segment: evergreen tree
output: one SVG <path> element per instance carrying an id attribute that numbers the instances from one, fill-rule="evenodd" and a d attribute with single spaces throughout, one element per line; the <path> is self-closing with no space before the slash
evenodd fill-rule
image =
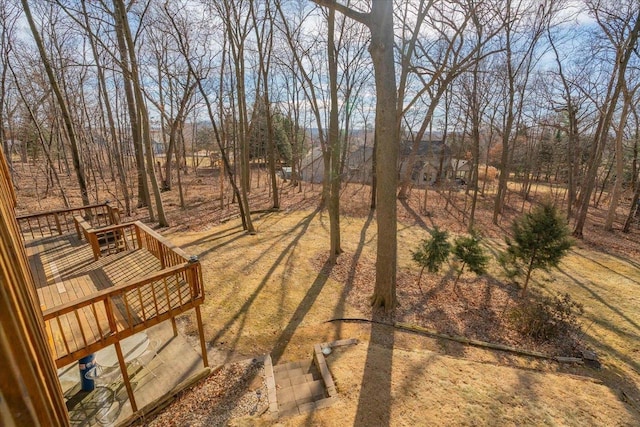
<path id="1" fill-rule="evenodd" d="M 461 264 L 454 285 L 454 291 L 460 278 L 466 266 L 471 271 L 477 275 L 481 275 L 485 273 L 489 258 L 480 245 L 480 237 L 474 233 L 470 236 L 462 236 L 455 239 L 453 250 L 453 254 Z"/>
<path id="2" fill-rule="evenodd" d="M 553 204 L 549 202 L 545 202 L 533 208 L 531 212 L 516 219 L 512 225 L 513 241 L 509 237 L 505 238 L 507 249 L 501 258 L 501 262 L 510 274 L 515 276 L 521 273 L 522 269 L 526 269 L 526 277 L 523 287 L 523 294 L 525 294 L 532 271 L 539 268 L 545 269 L 556 266 L 573 244 L 569 236 L 569 230 L 563 217 L 561 217 Z"/>
<path id="3" fill-rule="evenodd" d="M 443 264 L 448 258 L 451 251 L 451 245 L 448 241 L 448 233 L 445 231 L 440 231 L 436 226 L 434 229 L 430 231 L 431 238 L 423 240 L 423 241 L 417 251 L 413 253 L 412 259 L 422 267 L 418 279 L 418 285 L 422 294 L 422 289 L 420 283 L 423 272 L 425 268 L 432 273 L 438 272 Z"/>

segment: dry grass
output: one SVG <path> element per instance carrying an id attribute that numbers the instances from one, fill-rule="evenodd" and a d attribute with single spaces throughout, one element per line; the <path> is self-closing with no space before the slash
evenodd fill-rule
<path id="1" fill-rule="evenodd" d="M 205 311 L 207 334 L 215 348 L 224 350 L 224 355 L 247 355 L 271 352 L 276 361 L 288 361 L 308 357 L 312 343 L 356 336 L 365 342 L 342 365 L 329 361 L 343 397 L 339 410 L 355 421 L 361 404 L 371 409 L 380 407 L 380 401 L 362 395 L 371 381 L 380 384 L 375 373 L 362 384 L 363 373 L 351 369 L 366 360 L 374 373 L 380 370 L 375 364 L 390 363 L 393 367 L 393 385 L 385 403 L 396 425 L 411 425 L 424 414 L 438 415 L 424 402 L 438 388 L 434 403 L 447 402 L 450 417 L 443 424 L 456 425 L 497 418 L 507 424 L 614 425 L 634 425 L 634 409 L 622 402 L 625 398 L 637 402 L 640 379 L 635 359 L 638 349 L 638 308 L 634 294 L 640 275 L 638 265 L 617 256 L 576 248 L 556 272 L 535 274 L 532 285 L 545 292 L 567 291 L 585 304 L 583 344 L 596 350 L 605 365 L 601 371 L 575 366 L 565 366 L 423 338 L 398 337 L 405 334 L 386 334 L 386 345 L 393 339 L 393 358 L 384 345 L 371 344 L 368 350 L 364 348 L 371 340 L 371 327 L 344 323 L 328 324 L 322 322 L 335 317 L 371 317 L 366 300 L 372 289 L 371 271 L 375 244 L 375 221 L 350 217 L 343 218 L 342 226 L 344 254 L 332 271 L 319 265 L 324 257 L 321 247 L 328 239 L 327 216 L 320 212 L 265 213 L 257 222 L 259 233 L 255 236 L 244 235 L 235 221 L 202 233 L 176 233 L 172 239 L 203 259 L 205 276 L 210 278 Z M 479 295 L 489 291 L 499 307 L 500 295 L 512 296 L 504 286 L 485 278 L 479 281 L 463 284 L 462 289 L 471 310 L 461 301 L 447 309 L 447 317 L 425 322 L 424 317 L 451 302 L 451 288 L 446 286 L 419 306 L 410 298 L 419 294 L 414 285 L 400 288 L 399 317 L 448 332 L 472 335 L 478 332 L 462 326 L 474 323 L 469 312 L 484 313 Z M 424 230 L 404 224 L 400 231 L 401 283 L 412 284 L 416 269 L 409 260 L 410 251 L 424 235 Z M 456 372 L 453 386 L 446 381 L 432 378 L 431 368 L 422 370 L 420 380 L 403 387 L 404 378 L 414 376 L 415 366 L 436 357 L 439 361 L 438 373 Z M 338 412 L 327 410 L 312 416 L 313 424 L 329 425 Z M 530 349 L 532 343 L 510 340 L 507 329 L 499 336 L 482 336 L 487 340 L 517 344 Z M 303 426 L 309 420 L 301 416 L 286 423 Z M 430 278 L 422 285 L 426 293 L 432 289 L 428 283 L 439 283 L 438 278 Z M 584 375 L 586 379 L 569 378 L 561 373 Z M 589 378 L 601 379 L 605 385 L 596 385 Z M 570 398 L 558 400 L 556 396 L 569 394 Z M 542 350 L 553 353 L 555 349 L 542 346 Z M 494 333 L 501 328 L 493 326 L 489 332 Z M 480 320 L 477 325 L 487 325 L 487 321 Z M 621 282 L 620 273 L 629 279 Z M 439 357 L 443 353 L 454 357 Z"/>
<path id="2" fill-rule="evenodd" d="M 366 299 L 373 289 L 372 267 L 375 258 L 376 220 L 368 215 L 369 187 L 350 185 L 344 191 L 341 223 L 343 254 L 334 268 L 324 265 L 328 243 L 328 215 L 315 209 L 319 187 L 304 186 L 301 191 L 283 186 L 282 212 L 254 214 L 257 235 L 244 234 L 232 206 L 221 210 L 211 194 L 216 181 L 191 177 L 188 181 L 189 210 L 178 210 L 176 190 L 164 195 L 173 228 L 162 231 L 174 242 L 201 259 L 207 288 L 203 316 L 213 364 L 221 364 L 249 356 L 271 353 L 275 363 L 309 357 L 312 343 L 350 337 L 360 338 L 362 344 L 331 356 L 329 362 L 342 398 L 336 407 L 283 422 L 288 425 L 379 425 L 389 420 L 392 425 L 440 424 L 457 425 L 490 424 L 523 425 L 637 425 L 640 421 L 637 410 L 640 406 L 640 311 L 637 292 L 640 281 L 640 234 L 636 228 L 631 235 L 604 233 L 599 225 L 604 211 L 594 210 L 585 232 L 586 237 L 552 273 L 535 273 L 532 287 L 544 293 L 568 292 L 585 306 L 582 343 L 596 351 L 604 364 L 600 371 L 578 366 L 563 366 L 362 325 L 324 322 L 335 317 L 372 317 Z M 440 194 L 429 190 L 426 213 L 422 211 L 421 191 L 414 191 L 410 199 L 399 205 L 399 319 L 450 332 L 528 347 L 536 344 L 513 335 L 495 314 L 514 299 L 518 289 L 506 281 L 494 264 L 488 276 L 476 281 L 470 276 L 462 280 L 462 299 L 452 298 L 450 283 L 441 276 L 425 277 L 422 288 L 429 297 L 425 299 L 414 284 L 417 271 L 411 260 L 411 252 L 426 235 L 426 230 L 436 225 L 453 233 L 465 232 L 465 202 L 462 191 Z M 500 226 L 491 225 L 491 197 L 480 198 L 477 225 L 486 235 L 489 249 L 497 250 L 511 220 L 530 205 L 513 194 Z M 22 184 L 19 203 L 23 211 L 54 207 L 59 200 L 23 197 L 34 190 Z M 265 192 L 252 191 L 253 209 L 269 208 L 269 198 Z M 270 423 L 266 420 L 240 419 L 237 424 Z M 542 346 L 542 350 L 553 353 L 558 348 Z M 136 216 L 144 219 L 144 211 L 137 211 Z"/>

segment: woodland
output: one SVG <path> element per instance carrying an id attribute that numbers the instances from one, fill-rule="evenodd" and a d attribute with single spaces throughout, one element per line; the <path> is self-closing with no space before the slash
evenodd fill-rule
<path id="1" fill-rule="evenodd" d="M 640 6 L 636 0 L 321 0 L 113 1 L 7 0 L 0 2 L 0 139 L 18 195 L 18 214 L 110 201 L 126 219 L 141 219 L 179 242 L 196 245 L 188 233 L 227 233 L 226 224 L 236 224 L 245 237 L 268 240 L 280 229 L 283 239 L 320 212 L 322 225 L 307 256 L 314 273 L 346 286 L 339 297 L 361 317 L 383 323 L 408 322 L 447 334 L 574 358 L 602 350 L 597 339 L 583 331 L 590 297 L 572 291 L 553 267 L 579 270 L 575 254 L 611 257 L 632 265 L 629 286 L 637 286 L 640 231 L 640 50 Z M 467 166 L 463 179 L 442 160 L 434 181 L 421 184 L 420 142 L 443 140 L 452 159 Z M 635 417 L 639 406 L 637 363 L 622 362 L 598 380 L 624 393 Z M 354 179 L 352 153 L 364 148 L 372 151 L 368 181 Z M 223 318 L 214 296 L 207 314 L 209 334 L 219 341 L 235 327 L 217 331 L 216 317 Z M 309 153 L 320 151 L 322 182 L 304 179 Z M 238 354 L 284 345 L 266 338 L 247 344 L 239 340 Z M 243 256 L 231 241 L 219 245 L 218 258 Z M 623 318 L 631 324 L 630 342 L 638 340 L 637 309 Z M 376 230 L 363 254 L 362 243 L 370 225 Z M 260 250 L 256 262 L 272 249 L 255 243 Z M 409 141 L 409 153 L 399 153 L 400 141 Z M 624 343 L 624 357 L 640 349 Z M 303 273 L 301 282 L 314 282 L 312 273 Z M 620 295 L 634 295 L 632 288 L 623 288 Z M 553 234 L 548 245 L 538 237 Z M 531 225 L 537 214 L 542 226 Z"/>

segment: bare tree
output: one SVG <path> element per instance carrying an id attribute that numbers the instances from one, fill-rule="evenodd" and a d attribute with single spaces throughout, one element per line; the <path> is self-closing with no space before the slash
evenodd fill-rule
<path id="1" fill-rule="evenodd" d="M 267 132 L 267 145 L 270 181 L 273 204 L 272 208 L 276 210 L 280 207 L 279 195 L 277 182 L 275 161 L 276 149 L 271 101 L 270 96 L 270 84 L 269 73 L 271 65 L 273 46 L 273 19 L 270 0 L 266 0 L 262 10 L 263 17 L 259 23 L 256 9 L 259 4 L 250 3 L 250 10 L 254 27 L 258 54 L 259 69 L 263 84 L 263 96 L 265 108 Z"/>
<path id="2" fill-rule="evenodd" d="M 424 102 L 428 105 L 418 129 L 413 136 L 412 149 L 402 175 L 398 195 L 399 199 L 406 198 L 415 164 L 420 143 L 427 131 L 431 126 L 436 108 L 454 80 L 485 56 L 491 55 L 494 51 L 483 51 L 484 46 L 497 35 L 500 27 L 493 25 L 489 15 L 493 13 L 489 8 L 482 8 L 482 2 L 436 2 L 424 0 L 418 3 L 415 25 L 413 19 L 405 20 L 405 26 L 414 25 L 410 39 L 403 44 L 402 55 L 398 108 L 401 108 L 403 121 L 411 110 L 425 96 L 429 99 Z M 414 85 L 418 87 L 412 98 L 406 103 L 407 81 L 410 73 L 415 75 L 418 81 Z M 420 31 L 423 25 L 431 31 L 435 32 L 435 36 L 423 36 Z M 481 37 L 476 37 L 473 32 L 482 31 Z"/>
<path id="3" fill-rule="evenodd" d="M 580 205 L 572 235 L 579 238 L 583 237 L 583 229 L 585 224 L 590 203 L 590 199 L 595 186 L 596 179 L 602 155 L 609 133 L 613 116 L 622 90 L 627 66 L 636 46 L 640 29 L 640 10 L 637 6 L 637 2 L 631 1 L 624 2 L 594 1 L 588 0 L 587 5 L 590 12 L 595 18 L 606 39 L 613 49 L 615 60 L 607 86 L 605 98 L 599 113 L 598 121 L 594 137 L 595 139 L 590 154 L 587 173 L 579 201 Z"/>
<path id="4" fill-rule="evenodd" d="M 43 42 L 31 12 L 29 4 L 27 0 L 22 0 L 21 2 L 32 34 L 35 42 L 46 73 L 60 109 L 71 148 L 74 169 L 80 190 L 82 201 L 84 205 L 90 205 L 87 188 L 84 173 L 80 158 L 77 134 L 73 122 L 67 103 L 59 84 L 48 56 Z"/>
<path id="5" fill-rule="evenodd" d="M 173 30 L 172 34 L 175 38 L 179 50 L 187 65 L 189 72 L 194 78 L 205 105 L 214 133 L 223 163 L 223 168 L 226 172 L 230 183 L 232 187 L 234 196 L 238 200 L 239 206 L 240 214 L 244 229 L 250 232 L 254 232 L 253 227 L 249 228 L 250 220 L 250 213 L 248 209 L 248 202 L 243 204 L 240 190 L 236 184 L 234 171 L 230 163 L 226 145 L 224 144 L 216 122 L 216 115 L 214 111 L 213 106 L 204 84 L 207 74 L 210 70 L 207 64 L 206 55 L 201 54 L 196 47 L 189 31 L 181 31 L 181 28 L 188 28 L 187 22 L 181 14 L 167 3 L 165 3 L 164 8 L 167 18 Z M 207 47 L 209 40 L 206 38 L 200 41 Z M 195 60 L 199 60 L 205 64 L 197 64 Z"/>
<path id="6" fill-rule="evenodd" d="M 246 74 L 245 53 L 245 46 L 246 40 L 251 30 L 251 23 L 249 11 L 250 1 L 238 1 L 224 0 L 224 1 L 213 3 L 224 25 L 230 49 L 235 75 L 238 129 L 236 136 L 239 142 L 240 152 L 240 181 L 241 197 L 240 202 L 243 206 L 245 214 L 246 225 L 248 233 L 256 233 L 251 218 L 248 197 L 250 190 L 250 163 L 248 133 L 249 135 L 249 126 L 245 81 Z"/>
<path id="7" fill-rule="evenodd" d="M 340 240 L 340 214 L 339 210 L 340 204 L 340 149 L 339 126 L 338 103 L 338 66 L 336 56 L 335 31 L 335 8 L 329 8 L 328 15 L 328 61 L 330 93 L 329 141 L 328 145 L 330 164 L 329 170 L 331 174 L 329 178 L 330 184 L 329 208 L 330 224 L 330 254 L 329 259 L 333 263 L 342 251 Z"/>
<path id="8" fill-rule="evenodd" d="M 13 174 L 13 163 L 12 154 L 7 135 L 7 129 L 10 124 L 12 114 L 9 107 L 10 91 L 8 79 L 12 46 L 12 41 L 15 37 L 16 27 L 20 14 L 18 6 L 10 2 L 2 2 L 0 5 L 0 19 L 3 23 L 0 29 L 0 145 L 4 151 L 9 167 L 10 173 Z"/>
<path id="9" fill-rule="evenodd" d="M 397 122 L 398 118 L 396 106 L 397 102 L 397 89 L 393 48 L 394 42 L 393 11 L 393 2 L 385 0 L 372 0 L 370 12 L 361 12 L 339 3 L 322 0 L 313 0 L 317 3 L 336 10 L 368 27 L 371 32 L 371 42 L 369 48 L 373 63 L 376 88 L 376 120 L 375 129 L 377 141 L 376 155 L 379 160 L 376 170 L 377 186 L 376 190 L 378 235 L 377 243 L 376 280 L 372 302 L 373 307 L 384 307 L 385 311 L 392 311 L 397 304 L 396 287 L 397 252 L 397 214 L 396 210 L 397 168 L 399 133 Z"/>
<path id="10" fill-rule="evenodd" d="M 624 172 L 624 153 L 623 142 L 625 138 L 625 130 L 627 122 L 634 100 L 635 93 L 638 87 L 636 82 L 634 88 L 629 88 L 626 79 L 622 80 L 622 107 L 617 125 L 618 126 L 614 126 L 616 135 L 615 140 L 615 152 L 616 164 L 615 169 L 616 175 L 613 187 L 611 191 L 609 205 L 604 225 L 605 231 L 613 231 L 613 225 L 622 193 L 622 187 L 625 179 Z"/>
<path id="11" fill-rule="evenodd" d="M 503 125 L 501 131 L 502 153 L 501 153 L 499 182 L 494 204 L 493 221 L 497 225 L 499 216 L 502 212 L 507 191 L 507 184 L 510 173 L 510 165 L 513 155 L 512 148 L 522 116 L 522 110 L 529 79 L 537 58 L 535 54 L 538 43 L 545 33 L 549 21 L 561 4 L 548 1 L 539 4 L 523 0 L 507 0 L 504 6 L 502 18 L 504 31 L 504 65 L 503 69 L 506 88 L 504 96 L 504 110 Z"/>

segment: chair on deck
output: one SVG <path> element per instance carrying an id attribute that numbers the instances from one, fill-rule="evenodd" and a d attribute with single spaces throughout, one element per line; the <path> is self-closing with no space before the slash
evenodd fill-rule
<path id="1" fill-rule="evenodd" d="M 122 407 L 121 399 L 118 398 L 118 390 L 123 386 L 123 379 L 119 367 L 106 367 L 96 363 L 94 367 L 85 373 L 85 378 L 92 380 L 96 383 L 96 386 L 108 391 L 108 399 L 104 400 L 104 405 L 99 409 L 95 415 L 96 422 L 100 425 L 109 426 L 113 424 L 120 414 Z"/>
<path id="2" fill-rule="evenodd" d="M 131 362 L 131 366 L 138 370 L 145 370 L 155 378 L 157 378 L 157 376 L 149 366 L 153 359 L 158 359 L 160 363 L 164 363 L 164 359 L 162 359 L 159 355 L 160 344 L 159 340 L 151 339 L 148 347 L 143 354 L 138 357 Z"/>
<path id="3" fill-rule="evenodd" d="M 115 367 L 109 368 L 96 363 L 95 366 L 85 373 L 85 378 L 91 380 L 95 382 L 97 386 L 107 388 L 113 391 L 115 396 L 115 390 L 111 388 L 113 385 L 118 383 L 121 379 L 121 374 L 119 368 Z"/>

